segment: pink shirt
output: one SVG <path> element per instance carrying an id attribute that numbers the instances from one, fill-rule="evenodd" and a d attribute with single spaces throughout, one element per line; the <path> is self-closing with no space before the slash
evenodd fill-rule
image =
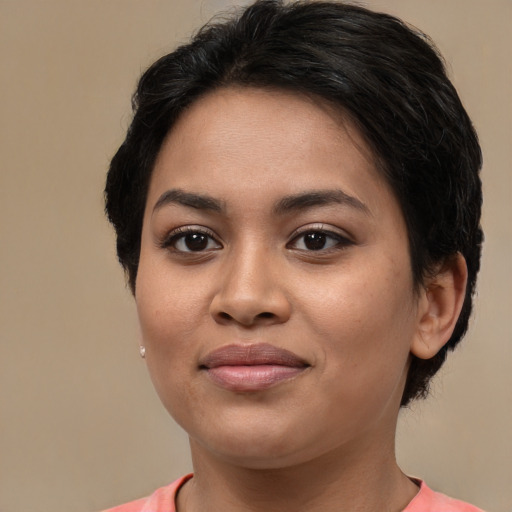
<path id="1" fill-rule="evenodd" d="M 483 512 L 482 510 L 474 506 L 433 491 L 423 481 L 417 481 L 420 485 L 420 489 L 418 493 L 404 510 L 403 512 Z M 156 490 L 151 496 L 103 511 L 104 512 L 176 512 L 175 503 L 175 499 L 178 489 L 193 476 L 189 474 L 171 484 Z"/>

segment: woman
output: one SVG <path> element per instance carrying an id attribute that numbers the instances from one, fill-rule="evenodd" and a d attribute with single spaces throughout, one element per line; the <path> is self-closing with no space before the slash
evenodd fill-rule
<path id="1" fill-rule="evenodd" d="M 390 16 L 339 3 L 299 2 L 288 4 L 265 0 L 254 3 L 235 19 L 203 28 L 191 43 L 160 59 L 142 76 L 134 98 L 134 117 L 126 138 L 111 163 L 106 188 L 106 211 L 116 230 L 118 254 L 135 297 L 143 338 L 141 350 L 162 403 L 189 435 L 195 473 L 141 500 L 110 510 L 118 512 L 274 511 L 478 511 L 475 507 L 431 491 L 424 482 L 403 475 L 394 457 L 394 438 L 399 408 L 427 395 L 429 382 L 466 331 L 480 258 L 481 155 L 475 131 L 429 39 Z"/>

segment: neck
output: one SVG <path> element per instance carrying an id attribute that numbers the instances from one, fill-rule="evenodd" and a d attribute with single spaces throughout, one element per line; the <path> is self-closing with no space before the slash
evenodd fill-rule
<path id="1" fill-rule="evenodd" d="M 394 441 L 389 449 L 384 449 L 382 444 L 369 443 L 365 450 L 347 447 L 321 456 L 317 459 L 286 467 L 267 469 L 256 469 L 244 467 L 216 457 L 202 449 L 191 441 L 195 476 L 185 486 L 178 496 L 178 512 L 275 512 L 279 511 L 296 512 L 307 510 L 311 512 L 331 512 L 343 510 L 362 512 L 372 512 L 386 510 L 397 512 L 403 510 L 419 490 L 400 470 L 394 457 Z"/>

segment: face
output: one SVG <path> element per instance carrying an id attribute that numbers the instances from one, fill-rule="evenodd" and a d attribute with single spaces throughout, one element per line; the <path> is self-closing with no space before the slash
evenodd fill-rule
<path id="1" fill-rule="evenodd" d="M 202 98 L 184 113 L 165 140 L 152 174 L 143 224 L 139 271 L 136 283 L 136 299 L 147 363 L 154 385 L 165 407 L 190 435 L 193 449 L 234 463 L 259 468 L 282 467 L 372 444 L 387 446 L 392 440 L 412 342 L 418 331 L 418 308 L 412 280 L 406 229 L 398 203 L 375 168 L 367 146 L 349 121 L 317 101 L 286 92 L 225 88 Z"/>

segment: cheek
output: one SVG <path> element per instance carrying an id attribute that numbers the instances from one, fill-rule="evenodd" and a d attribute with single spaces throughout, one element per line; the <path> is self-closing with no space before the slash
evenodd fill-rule
<path id="1" fill-rule="evenodd" d="M 175 279 L 170 280 L 165 272 L 159 272 L 157 264 L 146 265 L 142 257 L 136 291 L 136 301 L 142 340 L 146 348 L 145 358 L 148 370 L 156 390 L 162 401 L 171 414 L 174 408 L 173 402 L 178 399 L 182 389 L 179 382 L 190 382 L 189 376 L 194 370 L 193 364 L 195 360 L 194 345 L 190 343 L 191 333 L 198 322 L 199 298 L 190 292 L 191 288 Z"/>
<path id="2" fill-rule="evenodd" d="M 324 392 L 315 394 L 315 399 L 322 395 L 319 405 L 326 414 L 355 432 L 363 425 L 370 429 L 392 403 L 392 411 L 398 407 L 407 370 L 410 343 L 415 328 L 411 308 L 412 293 L 408 279 L 399 280 L 376 278 L 366 273 L 366 277 L 353 280 L 341 279 L 336 282 L 331 281 L 331 291 L 327 292 L 324 286 L 319 286 L 316 295 L 310 287 L 308 321 L 322 352 L 322 377 L 317 384 Z"/>
<path id="3" fill-rule="evenodd" d="M 181 416 L 179 403 L 187 403 L 194 395 L 194 390 L 182 383 L 189 383 L 195 368 L 192 363 L 196 360 L 194 353 L 194 345 L 190 343 L 190 335 L 193 329 L 195 318 L 197 323 L 197 316 L 194 314 L 198 307 L 195 295 L 182 293 L 187 290 L 175 282 L 171 283 L 159 273 L 148 273 L 142 265 L 139 272 L 136 291 L 137 310 L 143 343 L 146 349 L 145 359 L 150 376 L 156 391 L 165 407 L 172 416 Z M 179 296 L 175 290 L 180 290 Z"/>
<path id="4" fill-rule="evenodd" d="M 327 282 L 317 279 L 302 288 L 308 291 L 301 299 L 308 322 L 320 339 L 324 340 L 323 348 L 326 365 L 337 365 L 339 370 L 347 370 L 347 366 L 366 366 L 368 371 L 372 371 L 368 366 L 375 365 L 375 372 L 381 374 L 390 368 L 397 359 L 402 361 L 407 359 L 415 327 L 414 295 L 408 265 L 391 264 L 384 258 L 382 264 L 349 269 L 335 273 Z M 396 370 L 401 371 L 400 363 Z"/>
<path id="5" fill-rule="evenodd" d="M 207 291 L 204 286 L 196 286 L 189 276 L 169 272 L 164 261 L 146 265 L 143 258 L 141 258 L 136 290 L 136 301 L 138 314 L 144 342 L 157 351 L 174 350 L 184 343 L 186 337 L 198 324 L 208 310 L 206 298 Z"/>

